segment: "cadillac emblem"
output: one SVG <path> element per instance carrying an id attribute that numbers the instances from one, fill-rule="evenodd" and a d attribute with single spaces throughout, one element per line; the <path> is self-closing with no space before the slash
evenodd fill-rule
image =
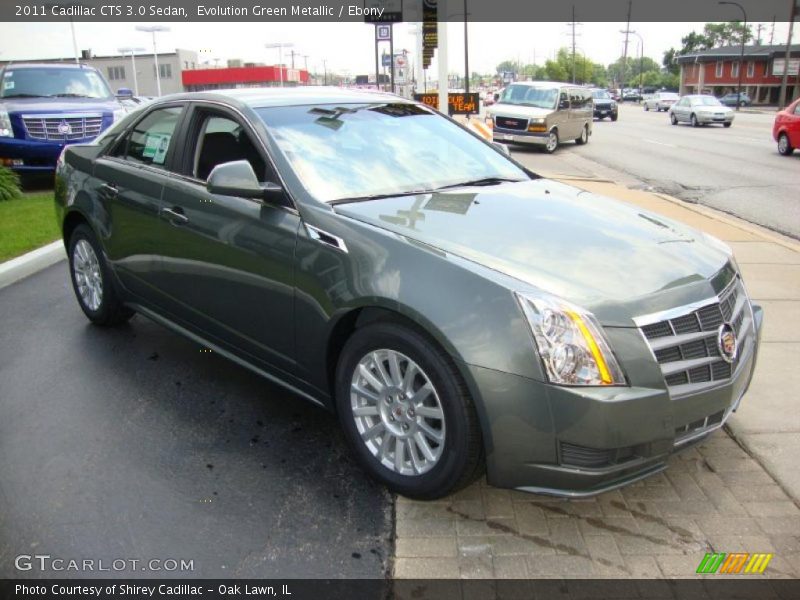
<path id="1" fill-rule="evenodd" d="M 728 363 L 733 363 L 736 359 L 738 348 L 738 344 L 735 331 L 730 323 L 725 322 L 718 328 L 717 343 L 722 359 Z"/>
<path id="2" fill-rule="evenodd" d="M 57 130 L 59 134 L 64 135 L 68 135 L 72 133 L 72 129 L 70 125 L 65 121 L 62 121 L 58 126 Z"/>

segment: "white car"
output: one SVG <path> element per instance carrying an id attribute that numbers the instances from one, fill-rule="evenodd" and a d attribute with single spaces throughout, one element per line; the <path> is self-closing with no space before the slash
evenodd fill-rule
<path id="1" fill-rule="evenodd" d="M 712 123 L 718 123 L 727 128 L 731 126 L 734 118 L 734 111 L 730 108 L 723 105 L 717 98 L 707 95 L 687 95 L 682 97 L 669 108 L 670 121 L 674 126 L 683 121 L 695 127 Z"/>
<path id="2" fill-rule="evenodd" d="M 679 100 L 679 94 L 668 92 L 656 92 L 645 99 L 643 103 L 645 112 L 653 109 L 659 112 L 664 111 L 668 111 L 671 106 Z"/>

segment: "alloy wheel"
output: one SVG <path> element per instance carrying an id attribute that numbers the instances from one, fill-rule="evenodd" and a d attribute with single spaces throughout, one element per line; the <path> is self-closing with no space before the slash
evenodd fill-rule
<path id="1" fill-rule="evenodd" d="M 552 131 L 548 134 L 548 138 L 546 146 L 546 150 L 551 153 L 555 151 L 558 145 L 558 136 L 556 132 Z"/>
<path id="2" fill-rule="evenodd" d="M 788 136 L 785 134 L 780 134 L 778 142 L 778 149 L 781 154 L 788 154 L 789 147 Z"/>
<path id="3" fill-rule="evenodd" d="M 96 311 L 100 308 L 103 298 L 103 280 L 99 261 L 91 244 L 86 239 L 79 239 L 73 248 L 73 272 L 78 291 L 82 302 L 89 310 Z"/>
<path id="4" fill-rule="evenodd" d="M 358 433 L 372 456 L 388 469 L 402 475 L 417 476 L 428 472 L 437 464 L 443 453 L 446 432 L 444 412 L 439 396 L 430 379 L 418 364 L 400 352 L 388 349 L 379 349 L 370 352 L 361 358 L 353 373 L 350 388 L 350 405 Z"/>

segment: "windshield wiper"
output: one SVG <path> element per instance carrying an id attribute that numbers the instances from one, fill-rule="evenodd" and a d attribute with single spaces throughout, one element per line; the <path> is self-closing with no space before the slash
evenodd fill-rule
<path id="1" fill-rule="evenodd" d="M 453 184 L 449 184 L 435 189 L 440 190 L 459 187 L 480 186 L 486 186 L 497 185 L 509 182 L 518 182 L 527 181 L 524 179 L 517 179 L 501 177 L 487 177 Z"/>
<path id="2" fill-rule="evenodd" d="M 69 93 L 59 93 L 57 94 L 53 94 L 48 97 L 64 97 L 85 98 L 90 98 L 91 96 L 83 94 Z"/>
<path id="3" fill-rule="evenodd" d="M 424 194 L 428 194 L 435 190 L 429 189 L 420 189 L 416 190 L 403 191 L 390 193 L 367 195 L 365 196 L 341 198 L 329 201 L 328 204 L 332 205 L 357 202 L 367 201 L 406 196 Z"/>
<path id="4" fill-rule="evenodd" d="M 2 96 L 2 98 L 39 98 L 50 97 L 43 95 L 37 94 L 19 93 L 13 94 L 7 94 Z"/>

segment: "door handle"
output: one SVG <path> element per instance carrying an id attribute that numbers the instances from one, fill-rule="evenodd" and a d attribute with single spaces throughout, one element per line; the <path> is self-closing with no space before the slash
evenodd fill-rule
<path id="1" fill-rule="evenodd" d="M 160 211 L 160 215 L 168 220 L 172 223 L 176 225 L 181 225 L 185 224 L 189 222 L 189 218 L 185 215 L 180 207 L 175 207 L 173 208 L 162 208 Z"/>
<path id="2" fill-rule="evenodd" d="M 118 188 L 112 184 L 104 183 L 99 188 L 104 192 L 107 197 L 111 198 L 115 198 L 118 194 Z"/>

